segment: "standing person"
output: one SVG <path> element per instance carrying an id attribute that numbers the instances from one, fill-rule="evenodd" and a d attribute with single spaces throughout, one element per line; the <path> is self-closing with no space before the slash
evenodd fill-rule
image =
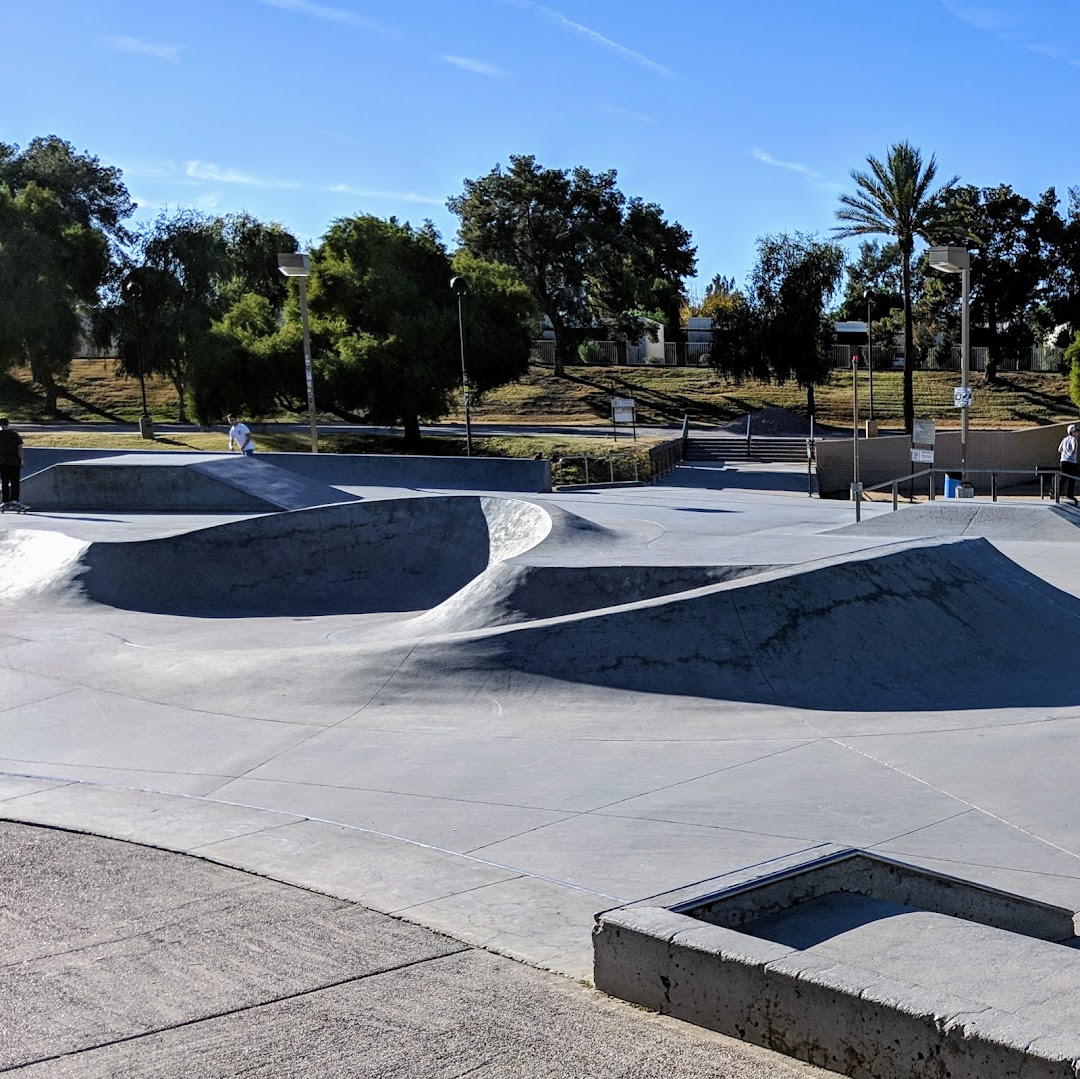
<path id="1" fill-rule="evenodd" d="M 1078 453 L 1077 424 L 1070 424 L 1067 429 L 1067 433 L 1059 445 L 1060 470 L 1065 477 L 1065 489 L 1064 496 L 1075 505 L 1077 505 L 1076 492 L 1076 479 L 1080 471 L 1078 467 Z"/>
<path id="2" fill-rule="evenodd" d="M 238 420 L 235 415 L 231 414 L 226 417 L 230 425 L 228 440 L 230 453 L 234 446 L 244 455 L 249 456 L 254 454 L 255 448 L 250 429 L 243 423 Z"/>
<path id="3" fill-rule="evenodd" d="M 0 509 L 24 511 L 28 508 L 19 501 L 21 472 L 24 464 L 24 447 L 22 437 L 9 427 L 9 420 L 5 417 L 0 417 L 0 504 Z"/>

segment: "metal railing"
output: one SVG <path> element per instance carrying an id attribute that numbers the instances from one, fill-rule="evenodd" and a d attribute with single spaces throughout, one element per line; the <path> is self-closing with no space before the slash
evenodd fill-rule
<path id="1" fill-rule="evenodd" d="M 1041 346 L 1032 346 L 1029 354 L 1020 357 L 1002 358 L 998 360 L 998 371 L 1027 371 L 1043 373 L 1056 373 L 1064 369 L 1064 349 Z M 961 350 L 959 346 L 933 346 L 916 353 L 916 369 L 932 371 L 959 371 L 961 367 Z M 875 346 L 873 350 L 874 370 L 902 369 L 904 363 L 905 349 L 903 345 Z M 865 345 L 834 344 L 832 348 L 832 365 L 834 369 L 851 369 L 851 355 L 856 353 L 863 357 L 865 367 L 867 349 Z M 986 346 L 971 347 L 969 370 L 976 372 L 985 371 L 991 349 Z"/>
<path id="2" fill-rule="evenodd" d="M 935 478 L 938 474 L 944 477 L 960 473 L 959 469 L 938 467 L 925 469 L 866 487 L 859 483 L 851 484 L 851 496 L 855 506 L 855 518 L 857 522 L 861 520 L 861 505 L 866 494 L 873 491 L 890 489 L 892 497 L 892 510 L 897 511 L 901 485 L 909 485 L 908 501 L 913 501 L 915 480 L 928 476 L 927 501 L 933 501 L 937 498 Z M 988 476 L 990 492 L 993 503 L 998 501 L 998 478 L 1002 476 L 1020 476 L 1029 477 L 1033 484 L 1038 483 L 1040 500 L 1045 496 L 1045 485 L 1048 479 L 1052 482 L 1050 496 L 1057 505 L 1061 502 L 1061 481 L 1065 474 L 1058 468 L 1050 466 L 1038 466 L 1033 469 L 967 469 L 963 475 L 965 484 L 971 476 Z M 972 488 L 972 497 L 975 492 L 975 483 L 968 483 Z"/>
<path id="3" fill-rule="evenodd" d="M 615 462 L 630 462 L 632 466 L 634 482 L 639 482 L 639 475 L 638 458 L 632 454 L 623 453 L 603 455 L 566 455 L 554 462 L 557 480 L 561 483 L 566 480 L 567 467 L 576 462 L 581 462 L 583 466 L 585 486 L 595 482 L 605 482 L 599 479 L 594 480 L 590 478 L 590 462 L 593 462 L 594 472 L 600 469 L 605 463 L 608 468 L 609 477 L 607 482 L 615 483 Z"/>

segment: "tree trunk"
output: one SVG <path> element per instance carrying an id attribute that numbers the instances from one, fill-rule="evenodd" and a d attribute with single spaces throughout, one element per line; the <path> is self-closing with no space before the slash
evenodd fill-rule
<path id="1" fill-rule="evenodd" d="M 902 270 L 902 287 L 904 303 L 904 341 L 905 353 L 903 377 L 903 415 L 905 430 L 909 434 L 913 431 L 914 415 L 913 380 L 914 365 L 913 316 L 911 294 L 910 244 L 901 244 Z"/>
<path id="2" fill-rule="evenodd" d="M 421 443 L 421 432 L 417 414 L 411 414 L 403 417 L 402 421 L 403 433 L 403 438 L 402 442 L 405 449 L 412 451 L 419 451 Z"/>
<path id="3" fill-rule="evenodd" d="M 51 375 L 47 374 L 43 377 L 43 387 L 45 391 L 45 410 L 47 414 L 55 415 L 58 411 L 58 388 L 54 380 Z"/>

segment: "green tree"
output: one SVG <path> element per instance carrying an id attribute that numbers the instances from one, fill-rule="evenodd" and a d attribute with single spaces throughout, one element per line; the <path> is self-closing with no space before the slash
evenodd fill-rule
<path id="1" fill-rule="evenodd" d="M 450 199 L 447 205 L 460 219 L 459 239 L 462 249 L 480 258 L 514 267 L 554 331 L 556 347 L 555 373 L 560 375 L 582 340 L 602 332 L 639 336 L 643 329 L 642 315 L 658 314 L 677 330 L 679 311 L 685 300 L 683 282 L 695 270 L 695 252 L 688 232 L 678 223 L 668 223 L 657 205 L 626 197 L 616 187 L 616 172 L 592 173 L 585 169 L 562 170 L 541 168 L 533 156 L 512 156 L 506 171 L 499 165 L 483 178 L 465 181 L 463 194 Z"/>
<path id="2" fill-rule="evenodd" d="M 938 170 L 934 155 L 924 164 L 921 152 L 905 140 L 890 146 L 884 162 L 871 155 L 867 159 L 869 171 L 852 170 L 851 175 L 858 189 L 855 194 L 842 194 L 836 216 L 843 224 L 834 231 L 838 237 L 886 235 L 894 238 L 900 252 L 901 290 L 904 302 L 904 329 L 905 353 L 903 406 L 905 429 L 910 433 L 914 419 L 913 373 L 914 367 L 911 261 L 916 238 L 929 239 L 932 231 L 942 223 L 943 203 L 959 179 L 955 177 L 934 191 L 933 184 Z"/>
<path id="3" fill-rule="evenodd" d="M 406 445 L 416 447 L 420 441 L 420 423 L 446 415 L 461 387 L 460 343 L 456 299 L 448 286 L 455 271 L 468 275 L 471 290 L 464 302 L 466 353 L 471 386 L 476 393 L 520 376 L 527 368 L 532 332 L 532 304 L 526 288 L 509 268 L 491 265 L 463 251 L 453 263 L 430 222 L 419 228 L 368 215 L 336 220 L 313 253 L 310 298 L 319 383 L 317 395 L 344 415 L 361 411 L 369 422 L 403 426 Z"/>
<path id="4" fill-rule="evenodd" d="M 179 420 L 186 420 L 189 404 L 199 422 L 209 423 L 232 410 L 258 416 L 290 396 L 275 380 L 288 369 L 277 362 L 285 341 L 277 337 L 287 291 L 277 267 L 277 253 L 296 251 L 297 240 L 280 225 L 263 223 L 247 214 L 211 217 L 186 209 L 160 217 L 138 237 L 138 264 L 130 274 L 140 285 L 140 340 L 136 342 L 133 312 L 122 296 L 112 308 L 112 328 L 118 335 L 121 364 L 126 375 L 136 375 L 141 357 L 146 373 L 157 373 L 171 380 L 177 394 Z"/>
<path id="5" fill-rule="evenodd" d="M 812 236 L 797 233 L 766 236 L 758 241 L 758 258 L 751 277 L 751 295 L 757 316 L 761 358 L 777 381 L 793 380 L 806 390 L 809 415 L 815 413 L 814 386 L 829 376 L 834 332 L 832 321 L 826 314 L 827 305 L 838 287 L 844 270 L 844 253 L 838 246 L 820 241 Z"/>
<path id="6" fill-rule="evenodd" d="M 35 381 L 45 389 L 45 411 L 56 412 L 59 381 L 64 381 L 80 337 L 92 323 L 103 293 L 118 280 L 123 245 L 130 239 L 124 223 L 134 209 L 118 169 L 101 165 L 96 157 L 76 152 L 71 145 L 54 136 L 34 139 L 23 151 L 14 145 L 0 144 L 0 189 L 5 195 L 4 221 L 0 233 L 0 272 L 5 282 L 0 308 L 9 308 L 0 318 L 7 328 L 0 333 L 5 342 L 0 362 L 28 362 Z"/>

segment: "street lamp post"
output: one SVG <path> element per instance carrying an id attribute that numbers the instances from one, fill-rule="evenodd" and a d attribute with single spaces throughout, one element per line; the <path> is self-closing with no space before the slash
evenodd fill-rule
<path id="1" fill-rule="evenodd" d="M 310 256 L 304 253 L 283 253 L 278 255 L 278 268 L 284 276 L 297 278 L 298 282 L 302 327 L 307 403 L 309 417 L 311 452 L 318 453 L 318 435 L 317 431 L 310 342 L 306 286 L 310 271 Z"/>
<path id="2" fill-rule="evenodd" d="M 867 310 L 867 358 L 869 378 L 869 419 L 874 420 L 873 373 L 872 335 L 871 330 L 871 306 L 874 292 L 868 289 L 863 292 Z"/>
<path id="3" fill-rule="evenodd" d="M 135 329 L 136 355 L 140 385 L 142 410 L 139 421 L 140 436 L 144 439 L 150 440 L 154 438 L 153 424 L 148 411 L 141 340 L 141 330 L 138 309 L 138 301 L 142 294 L 142 285 L 132 277 L 128 277 L 123 286 L 123 292 L 131 300 Z"/>
<path id="4" fill-rule="evenodd" d="M 859 483 L 859 448 L 858 441 L 859 413 L 857 380 L 858 364 L 858 353 L 853 353 L 852 358 L 853 392 L 853 472 L 852 489 L 854 493 Z"/>
<path id="5" fill-rule="evenodd" d="M 469 287 L 468 280 L 464 277 L 459 275 L 451 278 L 450 287 L 457 298 L 461 363 L 461 379 L 462 383 L 466 430 L 466 448 L 467 456 L 471 457 L 472 451 L 471 424 L 471 391 L 466 362 L 463 315 L 463 298 L 468 293 Z"/>
<path id="6" fill-rule="evenodd" d="M 962 288 L 961 361 L 961 387 L 959 396 L 961 412 L 961 471 L 962 483 L 967 481 L 967 455 L 970 392 L 969 385 L 970 341 L 970 252 L 964 247 L 950 245 L 930 247 L 929 262 L 931 267 L 942 272 L 961 274 Z"/>

